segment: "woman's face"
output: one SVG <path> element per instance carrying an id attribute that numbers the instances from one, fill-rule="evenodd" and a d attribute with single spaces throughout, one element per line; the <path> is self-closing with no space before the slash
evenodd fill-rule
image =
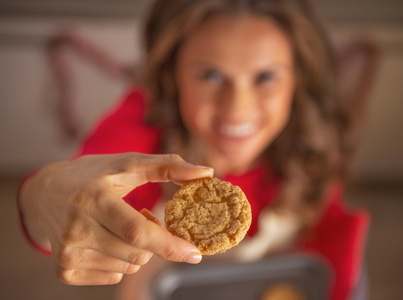
<path id="1" fill-rule="evenodd" d="M 206 163 L 214 167 L 217 175 L 223 175 L 229 172 L 237 173 L 246 171 L 256 162 L 261 154 L 280 133 L 288 122 L 295 86 L 295 79 L 292 47 L 287 37 L 274 21 L 264 17 L 248 16 L 238 18 L 227 16 L 217 16 L 207 20 L 190 35 L 179 49 L 176 68 L 176 79 L 178 88 L 180 112 L 185 125 L 192 135 L 200 142 Z"/>

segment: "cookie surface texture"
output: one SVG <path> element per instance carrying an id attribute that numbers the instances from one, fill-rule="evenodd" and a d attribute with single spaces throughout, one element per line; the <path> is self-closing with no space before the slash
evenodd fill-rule
<path id="1" fill-rule="evenodd" d="M 194 244 L 200 251 L 204 255 L 211 255 L 222 252 L 238 244 L 245 236 L 251 224 L 251 207 L 243 191 L 237 186 L 232 185 L 231 183 L 214 178 L 206 178 L 189 182 L 183 185 L 175 194 L 172 200 L 168 201 L 165 207 L 165 221 L 168 231 Z"/>

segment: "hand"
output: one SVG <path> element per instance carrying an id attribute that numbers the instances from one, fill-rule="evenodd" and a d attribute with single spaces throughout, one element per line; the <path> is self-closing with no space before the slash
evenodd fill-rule
<path id="1" fill-rule="evenodd" d="M 148 182 L 165 182 L 172 181 L 179 184 L 198 178 L 213 176 L 213 169 L 191 165 L 176 155 L 148 155 L 136 153 L 125 153 L 112 155 L 92 155 L 84 156 L 72 161 L 55 163 L 44 167 L 23 185 L 20 195 L 20 207 L 29 235 L 38 243 L 51 249 L 57 276 L 64 283 L 76 285 L 98 285 L 119 283 L 124 274 L 136 273 L 142 265 L 146 264 L 154 253 L 166 260 L 193 263 L 198 263 L 201 259 L 201 254 L 195 246 L 169 233 L 149 211 L 138 212 L 121 199 L 132 190 Z"/>

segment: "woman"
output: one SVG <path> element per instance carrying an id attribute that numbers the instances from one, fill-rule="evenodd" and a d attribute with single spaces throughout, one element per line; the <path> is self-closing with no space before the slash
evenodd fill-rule
<path id="1" fill-rule="evenodd" d="M 348 120 L 338 100 L 336 90 L 336 69 L 331 49 L 316 15 L 306 1 L 274 1 L 187 0 L 160 1 L 154 4 L 147 23 L 145 38 L 147 54 L 144 89 L 136 88 L 129 92 L 122 103 L 96 127 L 83 144 L 77 159 L 45 166 L 27 179 L 20 192 L 20 207 L 26 229 L 35 244 L 52 251 L 57 273 L 62 281 L 72 284 L 105 284 L 120 281 L 123 274 L 137 273 L 140 265 L 145 265 L 154 253 L 166 260 L 196 262 L 201 260 L 200 252 L 191 245 L 168 234 L 152 214 L 143 208 L 152 209 L 170 198 L 172 191 L 167 185 L 152 184 L 142 185 L 149 182 L 175 181 L 179 183 L 213 174 L 210 168 L 190 165 L 177 156 L 149 156 L 144 154 L 176 153 L 192 164 L 212 166 L 216 176 L 240 186 L 251 202 L 253 219 L 248 240 L 234 249 L 234 255 L 246 259 L 257 259 L 274 251 L 282 250 L 315 251 L 332 263 L 336 278 L 332 293 L 332 299 L 345 299 L 358 281 L 360 254 L 357 250 L 359 241 L 351 240 L 347 232 L 333 229 L 346 214 L 342 204 L 343 136 L 348 130 Z M 265 233 L 266 220 L 275 220 L 271 228 L 287 228 L 277 235 Z"/>

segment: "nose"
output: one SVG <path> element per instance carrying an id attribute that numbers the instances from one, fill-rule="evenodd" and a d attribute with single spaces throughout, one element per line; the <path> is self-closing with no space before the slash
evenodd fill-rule
<path id="1" fill-rule="evenodd" d="M 252 115 L 256 108 L 256 99 L 253 88 L 244 83 L 231 83 L 225 87 L 223 92 L 221 101 L 219 101 L 220 109 L 220 114 L 227 119 L 234 122 L 241 121 L 247 119 Z"/>

